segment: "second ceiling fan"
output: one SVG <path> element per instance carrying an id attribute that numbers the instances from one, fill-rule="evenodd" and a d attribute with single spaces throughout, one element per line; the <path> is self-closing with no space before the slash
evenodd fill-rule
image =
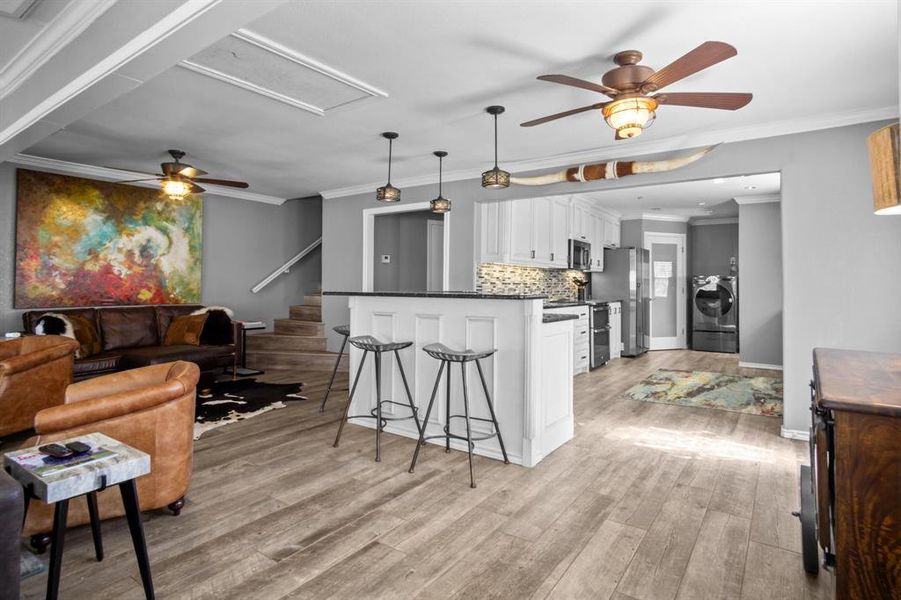
<path id="1" fill-rule="evenodd" d="M 657 72 L 647 66 L 638 64 L 642 58 L 642 53 L 636 50 L 629 50 L 617 53 L 614 57 L 617 67 L 605 73 L 600 84 L 564 75 L 555 74 L 538 76 L 540 80 L 576 87 L 605 94 L 612 99 L 521 123 L 522 127 L 530 127 L 561 118 L 592 110 L 601 110 L 605 120 L 616 132 L 615 139 L 629 139 L 637 136 L 654 121 L 658 105 L 672 105 L 729 110 L 736 110 L 748 104 L 753 96 L 749 93 L 690 92 L 656 93 L 662 88 L 736 55 L 738 51 L 731 45 L 716 41 L 707 41 Z"/>

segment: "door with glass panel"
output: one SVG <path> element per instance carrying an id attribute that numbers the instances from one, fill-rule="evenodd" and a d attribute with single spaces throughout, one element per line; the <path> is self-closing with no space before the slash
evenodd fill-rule
<path id="1" fill-rule="evenodd" d="M 678 349 L 686 347 L 686 315 L 685 234 L 679 234 L 644 232 L 644 247 L 649 250 L 650 258 L 649 322 L 650 350 Z"/>

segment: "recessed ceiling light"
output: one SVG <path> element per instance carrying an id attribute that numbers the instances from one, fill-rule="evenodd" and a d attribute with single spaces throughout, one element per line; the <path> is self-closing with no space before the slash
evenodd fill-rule
<path id="1" fill-rule="evenodd" d="M 749 186 L 745 186 L 744 189 L 749 190 L 753 190 L 757 189 L 757 187 L 753 185 L 747 185 Z"/>
<path id="2" fill-rule="evenodd" d="M 698 205 L 701 206 L 706 206 L 707 204 L 707 202 L 701 201 L 703 202 L 698 202 Z"/>
<path id="3" fill-rule="evenodd" d="M 725 179 L 723 178 L 717 178 L 713 179 L 713 181 L 714 184 L 723 184 L 725 181 Z"/>

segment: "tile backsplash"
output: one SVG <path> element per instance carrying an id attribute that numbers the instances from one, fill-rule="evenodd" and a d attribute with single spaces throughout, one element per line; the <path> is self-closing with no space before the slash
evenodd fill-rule
<path id="1" fill-rule="evenodd" d="M 477 272 L 477 291 L 484 293 L 511 294 L 547 294 L 549 298 L 559 298 L 576 299 L 578 287 L 573 283 L 573 278 L 585 279 L 585 273 L 575 270 L 553 269 L 494 263 L 480 263 Z"/>

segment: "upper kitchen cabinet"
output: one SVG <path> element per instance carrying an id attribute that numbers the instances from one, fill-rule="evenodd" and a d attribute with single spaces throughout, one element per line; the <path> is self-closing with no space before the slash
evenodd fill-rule
<path id="1" fill-rule="evenodd" d="M 550 198 L 534 198 L 480 204 L 478 229 L 480 238 L 480 262 L 498 262 L 550 268 L 566 268 L 568 261 L 569 201 Z"/>
<path id="2" fill-rule="evenodd" d="M 616 248 L 620 247 L 620 237 L 621 231 L 619 219 L 606 214 L 603 216 L 604 222 L 603 244 L 605 247 Z"/>

